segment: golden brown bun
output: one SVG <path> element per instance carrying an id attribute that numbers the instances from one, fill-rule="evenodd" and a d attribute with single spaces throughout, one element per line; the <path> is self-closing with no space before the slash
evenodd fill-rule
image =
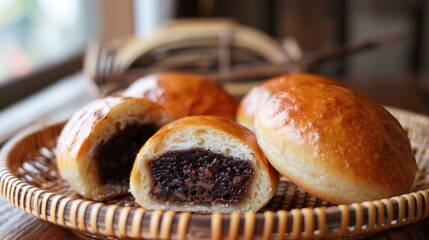
<path id="1" fill-rule="evenodd" d="M 306 191 L 329 202 L 341 204 L 386 198 L 410 192 L 417 168 L 409 140 L 405 131 L 394 117 L 383 107 L 345 88 L 331 85 L 316 84 L 297 87 L 274 95 L 260 110 L 255 120 L 255 127 L 258 143 L 274 168 L 297 185 Z"/>
<path id="2" fill-rule="evenodd" d="M 228 119 L 222 117 L 212 116 L 192 116 L 180 119 L 167 125 L 162 128 L 152 137 L 145 144 L 137 156 L 131 175 L 130 186 L 131 192 L 135 197 L 137 202 L 143 207 L 147 209 L 165 209 L 183 211 L 198 211 L 209 212 L 218 211 L 222 212 L 243 211 L 256 211 L 265 205 L 272 197 L 277 190 L 278 182 L 278 174 L 270 165 L 257 144 L 256 137 L 251 131 Z M 152 176 L 152 172 L 149 167 L 149 162 L 153 159 L 167 152 L 174 151 L 192 149 L 196 148 L 210 151 L 225 156 L 239 158 L 249 162 L 254 167 L 255 173 L 248 189 L 249 196 L 245 197 L 238 203 L 221 203 L 203 204 L 181 203 L 167 203 L 159 201 L 150 194 L 154 186 Z M 199 170 L 200 173 L 205 171 Z"/>
<path id="3" fill-rule="evenodd" d="M 141 124 L 150 123 L 158 127 L 160 127 L 171 121 L 171 118 L 165 110 L 160 106 L 145 99 L 141 98 L 109 97 L 103 99 L 99 99 L 92 102 L 85 106 L 73 115 L 62 130 L 57 143 L 56 149 L 57 163 L 60 174 L 76 192 L 87 198 L 95 200 L 103 200 L 128 193 L 129 187 L 128 183 L 117 183 L 109 182 L 104 184 L 100 183 L 100 173 L 101 169 L 98 169 L 96 162 L 96 149 L 101 143 L 109 140 L 118 131 L 131 124 Z"/>
<path id="4" fill-rule="evenodd" d="M 236 119 L 239 123 L 253 131 L 254 131 L 254 119 L 257 113 L 262 106 L 276 93 L 287 90 L 291 87 L 313 84 L 319 83 L 332 85 L 336 85 L 341 86 L 341 84 L 333 80 L 320 76 L 311 74 L 303 73 L 296 73 L 294 74 L 288 74 L 276 77 L 266 81 L 259 85 L 254 87 L 244 96 L 239 105 L 237 110 Z"/>
<path id="5" fill-rule="evenodd" d="M 123 93 L 124 96 L 139 97 L 144 97 L 166 108 L 172 115 L 176 119 L 187 116 L 196 115 L 214 115 L 227 117 L 233 119 L 235 116 L 236 109 L 238 104 L 236 100 L 223 89 L 221 85 L 213 81 L 200 76 L 187 73 L 173 72 L 166 72 L 162 73 L 157 73 L 141 78 L 129 86 Z"/>

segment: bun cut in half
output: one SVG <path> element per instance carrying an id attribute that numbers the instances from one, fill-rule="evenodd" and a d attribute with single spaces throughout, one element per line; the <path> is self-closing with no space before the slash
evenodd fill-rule
<path id="1" fill-rule="evenodd" d="M 332 203 L 341 204 L 386 198 L 403 194 L 410 191 L 413 183 L 417 168 L 409 140 L 405 131 L 394 117 L 380 105 L 369 100 L 345 88 L 331 85 L 316 84 L 297 87 L 274 95 L 260 110 L 255 120 L 256 135 L 259 145 L 274 168 L 298 186 L 313 195 Z"/>
<path id="2" fill-rule="evenodd" d="M 265 205 L 276 192 L 278 184 L 278 173 L 271 167 L 257 144 L 255 136 L 251 131 L 228 119 L 214 116 L 193 116 L 180 119 L 165 126 L 149 139 L 138 154 L 131 175 L 130 186 L 131 192 L 142 207 L 151 210 L 159 209 L 166 210 L 208 212 L 256 211 Z"/>
<path id="3" fill-rule="evenodd" d="M 238 103 L 233 97 L 222 88 L 222 86 L 213 80 L 207 79 L 201 76 L 188 73 L 176 72 L 161 72 L 146 76 L 137 80 L 132 84 L 122 93 L 124 96 L 141 97 L 148 99 L 166 108 L 175 119 L 187 116 L 200 115 L 212 115 L 221 116 L 234 119 Z"/>
<path id="4" fill-rule="evenodd" d="M 137 152 L 148 138 L 154 134 L 161 126 L 171 121 L 170 116 L 162 107 L 145 99 L 137 98 L 108 97 L 93 101 L 74 114 L 61 131 L 56 147 L 57 163 L 60 174 L 76 192 L 89 199 L 96 200 L 105 200 L 128 193 L 130 172 Z"/>
<path id="5" fill-rule="evenodd" d="M 240 102 L 237 110 L 236 119 L 239 123 L 253 131 L 254 131 L 254 119 L 258 112 L 261 107 L 275 94 L 279 92 L 284 91 L 292 87 L 300 86 L 305 85 L 310 85 L 319 83 L 324 84 L 342 86 L 339 82 L 320 76 L 312 74 L 304 73 L 294 73 L 292 74 L 287 74 L 270 79 L 257 86 L 253 87 L 243 98 Z"/>

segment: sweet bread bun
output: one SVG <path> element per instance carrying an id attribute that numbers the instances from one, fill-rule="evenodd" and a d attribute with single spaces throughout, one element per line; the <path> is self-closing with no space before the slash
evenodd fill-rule
<path id="1" fill-rule="evenodd" d="M 156 73 L 149 75 L 137 80 L 124 91 L 121 95 L 135 97 L 144 97 L 166 108 L 172 115 L 176 119 L 187 116 L 196 115 L 214 115 L 227 117 L 233 119 L 235 116 L 236 109 L 238 104 L 235 98 L 230 95 L 216 82 L 193 74 L 177 72 L 165 72 L 161 73 Z"/>
<path id="2" fill-rule="evenodd" d="M 313 84 L 319 83 L 332 85 L 336 85 L 341 86 L 340 83 L 321 76 L 311 74 L 303 73 L 296 73 L 292 74 L 287 74 L 270 79 L 257 86 L 253 87 L 241 100 L 237 110 L 236 118 L 237 122 L 248 128 L 254 132 L 254 119 L 257 113 L 262 106 L 276 93 L 287 90 L 291 87 Z"/>
<path id="3" fill-rule="evenodd" d="M 386 198 L 403 194 L 411 190 L 417 167 L 407 134 L 396 119 L 383 107 L 345 88 L 331 85 L 317 84 L 297 87 L 274 95 L 260 110 L 255 119 L 255 128 L 258 143 L 273 167 L 292 182 L 306 191 L 320 198 L 332 203 L 341 204 Z"/>
<path id="4" fill-rule="evenodd" d="M 96 200 L 104 200 L 128 193 L 130 173 L 136 154 L 146 140 L 151 136 L 163 125 L 169 122 L 171 118 L 162 107 L 145 99 L 139 98 L 109 97 L 96 100 L 85 106 L 73 115 L 62 130 L 58 139 L 56 150 L 58 168 L 61 175 L 76 192 L 89 199 Z"/>
<path id="5" fill-rule="evenodd" d="M 180 119 L 165 126 L 149 139 L 138 154 L 131 174 L 130 185 L 131 192 L 142 207 L 152 210 L 156 209 L 184 211 L 213 212 L 256 211 L 265 205 L 272 197 L 276 191 L 278 184 L 278 174 L 269 164 L 257 144 L 255 136 L 251 131 L 228 119 L 215 116 L 193 116 Z"/>

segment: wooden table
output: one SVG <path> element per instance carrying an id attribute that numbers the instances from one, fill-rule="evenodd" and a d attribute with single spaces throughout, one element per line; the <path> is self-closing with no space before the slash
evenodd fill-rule
<path id="1" fill-rule="evenodd" d="M 422 87 L 429 81 L 429 77 L 421 79 L 415 77 L 403 76 L 402 77 L 382 78 L 370 77 L 372 78 L 349 78 L 343 81 L 345 85 L 383 104 L 395 107 L 398 107 L 429 115 L 429 104 L 428 100 L 429 92 Z M 71 230 L 63 228 L 37 218 L 18 209 L 9 204 L 0 198 L 0 238 L 5 240 L 8 239 L 18 239 L 27 240 L 42 239 L 59 240 L 66 239 L 80 239 Z M 413 224 L 384 231 L 368 237 L 365 239 L 428 239 L 429 235 L 429 219 L 426 219 Z"/>

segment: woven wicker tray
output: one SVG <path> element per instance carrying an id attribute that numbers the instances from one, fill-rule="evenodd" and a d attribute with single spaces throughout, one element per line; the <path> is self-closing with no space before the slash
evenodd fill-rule
<path id="1" fill-rule="evenodd" d="M 368 234 L 418 221 L 429 215 L 429 117 L 398 109 L 388 108 L 407 130 L 412 143 L 419 170 L 412 192 L 401 196 L 375 201 L 336 206 L 309 195 L 283 178 L 276 194 L 267 206 L 257 213 L 206 214 L 165 211 L 147 211 L 137 205 L 131 196 L 106 202 L 97 202 L 85 200 L 75 193 L 60 176 L 57 170 L 53 150 L 56 139 L 64 123 L 40 124 L 22 132 L 9 141 L 2 149 L 0 163 L 0 193 L 9 203 L 35 216 L 50 222 L 73 230 L 80 234 L 86 234 L 101 237 L 197 239 L 243 238 L 247 239 L 256 238 L 269 239 L 328 238 L 352 236 Z"/>

